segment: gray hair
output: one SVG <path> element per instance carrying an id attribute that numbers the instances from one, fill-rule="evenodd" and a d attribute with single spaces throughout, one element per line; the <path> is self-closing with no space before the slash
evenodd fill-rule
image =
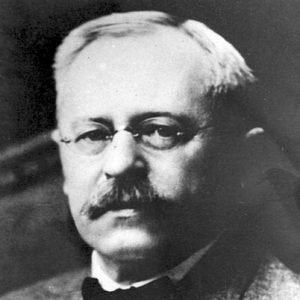
<path id="1" fill-rule="evenodd" d="M 187 35 L 197 42 L 202 51 L 205 58 L 209 63 L 211 69 L 210 78 L 205 78 L 205 90 L 210 92 L 214 95 L 221 93 L 254 80 L 251 69 L 249 68 L 240 54 L 232 45 L 219 35 L 202 23 L 194 20 L 181 20 L 165 13 L 153 11 L 142 11 L 138 12 L 116 13 L 110 15 L 104 16 L 88 22 L 71 31 L 59 47 L 56 53 L 54 67 L 57 90 L 60 82 L 63 82 L 64 75 L 77 56 L 86 46 L 102 37 L 113 37 L 118 38 L 131 35 L 138 35 L 145 34 L 156 31 L 158 26 L 165 26 L 175 28 Z"/>

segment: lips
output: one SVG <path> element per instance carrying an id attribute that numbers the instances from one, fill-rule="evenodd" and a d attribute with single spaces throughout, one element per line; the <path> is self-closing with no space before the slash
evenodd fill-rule
<path id="1" fill-rule="evenodd" d="M 129 201 L 125 202 L 121 202 L 108 204 L 105 207 L 95 206 L 89 210 L 89 216 L 91 220 L 95 220 L 103 215 L 108 212 L 118 212 L 118 216 L 122 217 L 123 216 L 124 218 L 138 214 L 142 214 L 146 216 L 154 216 L 158 218 L 166 214 L 166 212 L 170 210 L 169 203 L 155 201 L 149 203 L 133 201 Z"/>
<path id="2" fill-rule="evenodd" d="M 134 217 L 138 215 L 140 213 L 135 209 L 124 209 L 117 211 L 117 217 L 119 218 L 123 218 L 125 219 Z"/>

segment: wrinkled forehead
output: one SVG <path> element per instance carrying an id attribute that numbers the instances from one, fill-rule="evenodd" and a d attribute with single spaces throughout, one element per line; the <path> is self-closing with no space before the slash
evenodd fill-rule
<path id="1" fill-rule="evenodd" d="M 78 54 L 87 46 L 94 41 L 107 37 L 112 37 L 141 36 L 156 31 L 163 26 L 168 27 L 179 28 L 181 22 L 174 17 L 160 12 L 134 12 L 108 15 L 88 22 L 71 31 L 71 32 L 64 40 L 58 49 L 56 54 L 54 67 L 56 70 L 60 70 L 71 64 Z"/>
<path id="2" fill-rule="evenodd" d="M 87 46 L 77 56 L 62 79 L 59 92 L 60 101 L 58 101 L 59 109 L 69 114 L 82 113 L 88 104 L 98 108 L 98 103 L 102 103 L 101 111 L 106 111 L 111 103 L 123 108 L 123 113 L 127 110 L 146 110 L 146 108 L 165 111 L 176 105 L 177 109 L 183 110 L 188 99 L 197 99 L 208 92 L 203 88 L 210 85 L 204 81 L 211 77 L 209 65 L 203 56 L 201 50 L 196 42 L 176 29 L 164 27 L 157 31 L 150 32 L 145 35 L 118 37 L 107 36 L 94 41 Z M 81 107 L 77 111 L 76 106 Z"/>
<path id="3" fill-rule="evenodd" d="M 212 76 L 210 67 L 204 53 L 197 43 L 187 35 L 175 28 L 158 25 L 156 30 L 148 31 L 144 34 L 120 36 L 121 37 L 107 36 L 103 36 L 92 42 L 83 49 L 79 53 L 65 72 L 63 77 L 59 77 L 58 92 L 58 98 L 57 105 L 60 106 L 65 99 L 69 98 L 67 94 L 71 87 L 75 87 L 81 84 L 86 84 L 87 89 L 91 83 L 96 84 L 95 77 L 97 77 L 97 84 L 104 86 L 113 86 L 113 82 L 118 90 L 122 90 L 122 84 L 126 85 L 128 89 L 138 85 L 144 84 L 146 89 L 152 86 L 154 87 L 159 76 L 161 83 L 167 84 L 172 80 L 173 82 L 170 88 L 175 89 L 182 85 L 183 81 L 193 82 L 198 86 L 203 88 L 211 85 L 207 82 Z M 208 92 L 203 90 L 204 93 Z"/>
<path id="4" fill-rule="evenodd" d="M 120 36 L 121 37 L 107 36 L 102 36 L 88 45 L 78 53 L 67 70 L 72 72 L 75 70 L 81 72 L 85 72 L 87 68 L 97 68 L 108 75 L 110 69 L 116 68 L 118 72 L 114 73 L 115 77 L 131 68 L 138 70 L 144 67 L 151 69 L 155 68 L 158 73 L 167 72 L 168 69 L 183 68 L 178 70 L 185 71 L 184 66 L 197 66 L 200 74 L 202 70 L 209 71 L 209 64 L 206 58 L 206 54 L 192 38 L 175 28 L 159 26 L 155 31 L 148 31 L 144 34 Z M 206 77 L 211 74 L 205 73 L 202 76 Z M 69 73 L 66 71 L 65 76 Z M 153 74 L 149 73 L 149 77 Z"/>
<path id="5" fill-rule="evenodd" d="M 159 12 L 146 12 L 141 11 L 108 15 L 88 22 L 70 32 L 56 52 L 54 67 L 56 83 L 58 115 L 61 104 L 64 100 L 68 89 L 80 83 L 76 74 L 92 73 L 97 76 L 115 79 L 119 76 L 128 76 L 132 80 L 139 79 L 139 75 L 147 75 L 146 81 L 153 79 L 159 75 L 167 74 L 172 79 L 178 73 L 186 74 L 186 70 L 191 67 L 191 60 L 197 67 L 197 73 L 194 66 L 193 72 L 198 74 L 198 86 L 202 86 L 202 91 L 208 95 L 214 97 L 243 85 L 254 81 L 254 76 L 243 58 L 233 46 L 203 23 L 193 20 L 185 20 L 181 21 L 169 15 Z M 101 71 L 113 70 L 108 65 L 117 67 L 117 71 L 105 74 Z M 99 45 L 93 54 L 91 50 L 95 44 Z M 136 78 L 132 77 L 133 72 L 137 74 Z M 141 80 L 146 78 L 141 76 Z"/>

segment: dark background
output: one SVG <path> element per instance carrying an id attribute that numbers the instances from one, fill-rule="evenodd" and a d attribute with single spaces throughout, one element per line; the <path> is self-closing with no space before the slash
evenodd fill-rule
<path id="1" fill-rule="evenodd" d="M 55 49 L 70 29 L 89 19 L 114 11 L 143 10 L 160 10 L 187 18 L 193 18 L 204 22 L 231 42 L 243 55 L 259 80 L 249 91 L 248 100 L 243 100 L 247 105 L 245 109 L 253 114 L 256 119 L 266 127 L 296 162 L 300 161 L 300 109 L 299 105 L 300 89 L 299 85 L 300 63 L 300 2 L 296 0 L 186 0 L 179 1 L 169 0 L 160 1 L 148 0 L 141 1 L 127 0 L 121 1 L 69 0 L 0 0 L 0 79 L 0 148 L 9 144 L 54 127 L 54 109 L 55 97 L 51 67 Z"/>
<path id="2" fill-rule="evenodd" d="M 247 114 L 251 115 L 255 123 L 264 127 L 278 144 L 281 152 L 292 160 L 296 167 L 300 167 L 300 9 L 300 0 L 294 0 L 167 0 L 163 1 L 147 0 L 136 1 L 62 0 L 0 0 L 0 210 L 0 294 L 6 291 L 35 281 L 69 269 L 82 266 L 81 249 L 70 231 L 67 205 L 61 189 L 62 180 L 56 147 L 51 142 L 47 132 L 55 127 L 55 93 L 51 67 L 55 50 L 69 30 L 86 21 L 101 15 L 116 11 L 145 10 L 159 10 L 186 18 L 196 19 L 205 23 L 232 43 L 242 54 L 258 79 L 246 92 L 240 100 L 241 109 Z M 267 155 L 272 156 L 266 149 L 259 147 L 259 152 L 267 152 Z M 279 223 L 276 215 L 270 217 L 274 219 Z M 258 155 L 253 160 L 258 161 Z"/>

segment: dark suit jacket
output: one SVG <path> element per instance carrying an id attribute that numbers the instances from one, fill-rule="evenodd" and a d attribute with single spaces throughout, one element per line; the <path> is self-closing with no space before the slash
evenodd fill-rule
<path id="1" fill-rule="evenodd" d="M 88 272 L 80 260 L 81 256 L 78 246 L 65 236 L 71 234 L 66 228 L 67 202 L 61 191 L 61 180 L 56 149 L 51 150 L 48 137 L 41 136 L 38 142 L 34 141 L 24 148 L 19 154 L 11 149 L 2 155 L 3 159 L 1 163 L 2 196 L 0 208 L 1 218 L 0 234 L 4 242 L 0 246 L 1 285 L 3 295 L 5 290 L 14 289 L 14 292 L 0 296 L 0 299 L 80 299 L 80 288 L 82 280 Z M 243 226 L 221 238 L 190 273 L 186 280 L 187 288 L 183 299 L 256 299 L 300 299 L 299 278 L 277 260 L 270 259 L 268 251 L 280 248 L 284 250 L 288 248 L 298 255 L 300 247 L 295 241 L 299 236 L 298 231 L 288 228 L 290 215 L 285 215 L 286 211 L 280 209 L 283 202 L 276 196 L 264 177 L 265 171 L 275 164 L 269 160 L 277 161 L 277 153 L 260 141 L 245 145 L 251 154 L 243 158 L 250 163 L 243 163 L 244 168 L 250 175 L 243 181 L 251 188 L 244 188 L 245 194 L 250 196 L 249 203 L 259 207 L 255 218 L 243 219 Z M 286 251 L 271 251 L 287 261 Z M 298 216 L 299 211 L 294 205 L 291 210 Z M 285 181 L 278 191 L 283 191 L 287 185 Z M 264 227 L 269 228 L 261 235 L 257 234 Z M 7 192 L 6 185 L 13 188 L 14 192 Z M 268 240 L 269 232 L 273 233 L 272 239 Z M 253 165 L 253 157 L 259 162 Z M 283 194 L 283 200 L 289 199 Z M 275 212 L 269 215 L 265 212 Z"/>
<path id="2" fill-rule="evenodd" d="M 249 259 L 249 251 L 245 251 L 244 256 L 240 255 L 236 256 L 236 264 L 229 264 L 227 260 L 228 256 L 224 253 L 223 264 L 216 266 L 222 256 L 218 249 L 213 249 L 212 253 L 208 253 L 190 272 L 182 282 L 182 293 L 179 299 L 190 300 L 212 300 L 225 299 L 236 300 L 240 299 L 253 300 L 300 300 L 300 277 L 296 275 L 288 269 L 280 262 L 274 258 L 265 259 L 264 263 L 257 257 Z M 82 299 L 81 294 L 81 285 L 84 278 L 89 275 L 89 270 L 86 268 L 80 270 L 64 273 L 47 280 L 41 281 L 31 286 L 7 294 L 0 297 L 1 300 L 47 300 L 51 299 L 78 300 Z M 243 258 L 246 263 L 244 266 L 240 263 Z M 240 264 L 240 268 L 235 268 Z"/>

